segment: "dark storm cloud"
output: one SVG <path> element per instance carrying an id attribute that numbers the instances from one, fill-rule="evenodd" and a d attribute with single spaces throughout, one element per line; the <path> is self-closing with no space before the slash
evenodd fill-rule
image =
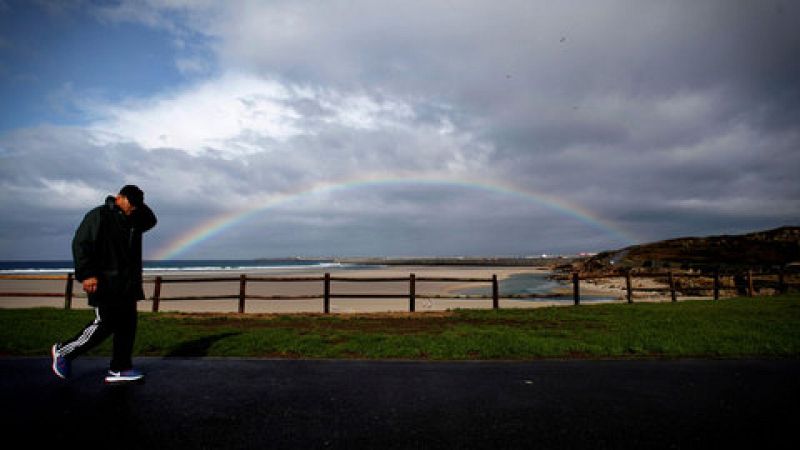
<path id="1" fill-rule="evenodd" d="M 614 188 L 649 192 L 664 204 L 696 196 L 720 198 L 746 196 L 749 192 L 770 191 L 777 194 L 797 213 L 796 184 L 780 175 L 787 165 L 796 167 L 798 109 L 800 97 L 800 36 L 795 25 L 800 17 L 797 5 L 785 2 L 713 1 L 695 2 L 609 2 L 552 5 L 538 2 L 464 2 L 454 9 L 440 3 L 359 8 L 360 15 L 352 15 L 339 4 L 313 6 L 279 3 L 269 7 L 246 9 L 252 19 L 234 22 L 243 27 L 239 33 L 221 33 L 220 52 L 227 60 L 263 71 L 313 83 L 387 91 L 410 98 L 437 98 L 459 113 L 452 117 L 457 127 L 472 130 L 494 148 L 492 169 L 501 168 L 539 190 L 571 194 L 576 175 L 583 184 L 602 190 Z M 741 171 L 748 171 L 746 187 L 739 182 Z M 262 41 L 263 46 L 248 46 L 244 40 Z M 256 28 L 264 20 L 272 26 Z"/>

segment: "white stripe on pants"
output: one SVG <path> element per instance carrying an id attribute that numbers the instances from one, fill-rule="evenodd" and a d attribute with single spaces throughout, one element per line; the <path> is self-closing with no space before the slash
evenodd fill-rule
<path id="1" fill-rule="evenodd" d="M 58 349 L 59 356 L 67 356 L 78 348 L 86 344 L 91 338 L 97 330 L 102 322 L 99 311 L 99 308 L 95 308 L 95 320 L 88 326 L 85 329 L 78 339 L 68 343 Z"/>

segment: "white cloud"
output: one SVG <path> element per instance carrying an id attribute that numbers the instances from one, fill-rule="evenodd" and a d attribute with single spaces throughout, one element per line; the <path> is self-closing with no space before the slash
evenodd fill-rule
<path id="1" fill-rule="evenodd" d="M 108 192 L 89 185 L 82 181 L 66 180 L 53 180 L 43 179 L 41 192 L 42 197 L 42 204 L 55 208 L 76 208 L 84 205 L 96 203 L 100 199 L 104 197 Z"/>
<path id="2" fill-rule="evenodd" d="M 178 58 L 175 63 L 176 67 L 182 74 L 187 75 L 204 74 L 208 72 L 210 68 L 208 62 L 201 58 Z"/>
<path id="3" fill-rule="evenodd" d="M 325 118 L 325 122 L 337 124 L 342 126 L 359 130 L 373 130 L 385 126 L 390 126 L 413 119 L 414 115 L 410 106 L 398 101 L 380 101 L 363 94 L 351 95 L 344 95 L 336 93 L 319 97 L 320 106 L 333 112 L 331 118 Z"/>
<path id="4" fill-rule="evenodd" d="M 28 205 L 52 210 L 74 210 L 97 204 L 107 195 L 108 191 L 92 186 L 81 180 L 73 180 L 40 178 L 27 185 L 4 183 L 2 198 L 4 204 L 10 204 L 15 199 L 24 199 Z"/>
<path id="5" fill-rule="evenodd" d="M 430 107 L 425 104 L 412 104 L 387 95 L 375 96 L 362 91 L 351 92 L 310 86 L 294 86 L 249 75 L 229 73 L 188 87 L 176 93 L 157 95 L 152 98 L 115 104 L 94 104 L 91 115 L 102 117 L 90 126 L 97 145 L 132 142 L 147 150 L 163 148 L 180 150 L 192 156 L 229 159 L 271 154 L 270 160 L 259 160 L 274 169 L 294 165 L 290 172 L 299 171 L 323 177 L 346 177 L 348 173 L 368 169 L 382 171 L 428 166 L 428 170 L 465 171 L 480 165 L 491 152 L 491 147 L 479 141 L 471 132 L 459 129 L 448 116 L 440 114 L 421 121 L 414 109 Z M 316 169 L 322 160 L 329 160 L 334 164 Z"/>
<path id="6" fill-rule="evenodd" d="M 281 103 L 289 98 L 289 92 L 277 82 L 241 75 L 227 75 L 221 78 L 205 81 L 177 93 L 162 95 L 142 101 L 130 101 L 124 104 L 99 106 L 96 114 L 105 118 L 93 124 L 92 128 L 98 132 L 98 136 L 117 136 L 121 141 L 130 140 L 147 149 L 166 148 L 179 149 L 193 155 L 201 155 L 212 151 L 224 157 L 231 158 L 263 150 L 247 141 L 248 136 L 256 135 L 261 138 L 283 141 L 302 132 L 296 125 L 297 114 Z"/>

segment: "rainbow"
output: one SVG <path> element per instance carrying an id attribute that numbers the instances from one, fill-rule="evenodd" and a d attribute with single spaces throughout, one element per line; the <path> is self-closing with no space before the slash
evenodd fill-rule
<path id="1" fill-rule="evenodd" d="M 372 188 L 395 185 L 423 185 L 460 188 L 478 190 L 518 197 L 526 201 L 531 201 L 600 230 L 623 243 L 636 243 L 638 239 L 614 224 L 600 217 L 587 209 L 552 196 L 519 188 L 502 182 L 433 177 L 373 176 L 339 181 L 319 182 L 290 191 L 269 196 L 267 199 L 245 209 L 223 213 L 203 222 L 174 239 L 156 251 L 153 257 L 157 260 L 175 259 L 192 248 L 231 229 L 268 209 L 300 200 L 305 197 L 334 192 L 368 187 Z"/>

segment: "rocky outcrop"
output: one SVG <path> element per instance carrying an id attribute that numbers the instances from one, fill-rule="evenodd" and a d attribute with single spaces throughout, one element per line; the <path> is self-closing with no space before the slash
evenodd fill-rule
<path id="1" fill-rule="evenodd" d="M 716 269 L 733 272 L 745 269 L 770 270 L 800 262 L 800 227 L 787 226 L 775 229 L 740 235 L 729 235 L 702 237 L 692 237 L 673 239 L 646 244 L 636 245 L 613 251 L 604 252 L 576 264 L 576 268 L 585 273 L 598 273 L 619 272 L 632 269 L 659 270 L 695 270 L 706 271 Z"/>

